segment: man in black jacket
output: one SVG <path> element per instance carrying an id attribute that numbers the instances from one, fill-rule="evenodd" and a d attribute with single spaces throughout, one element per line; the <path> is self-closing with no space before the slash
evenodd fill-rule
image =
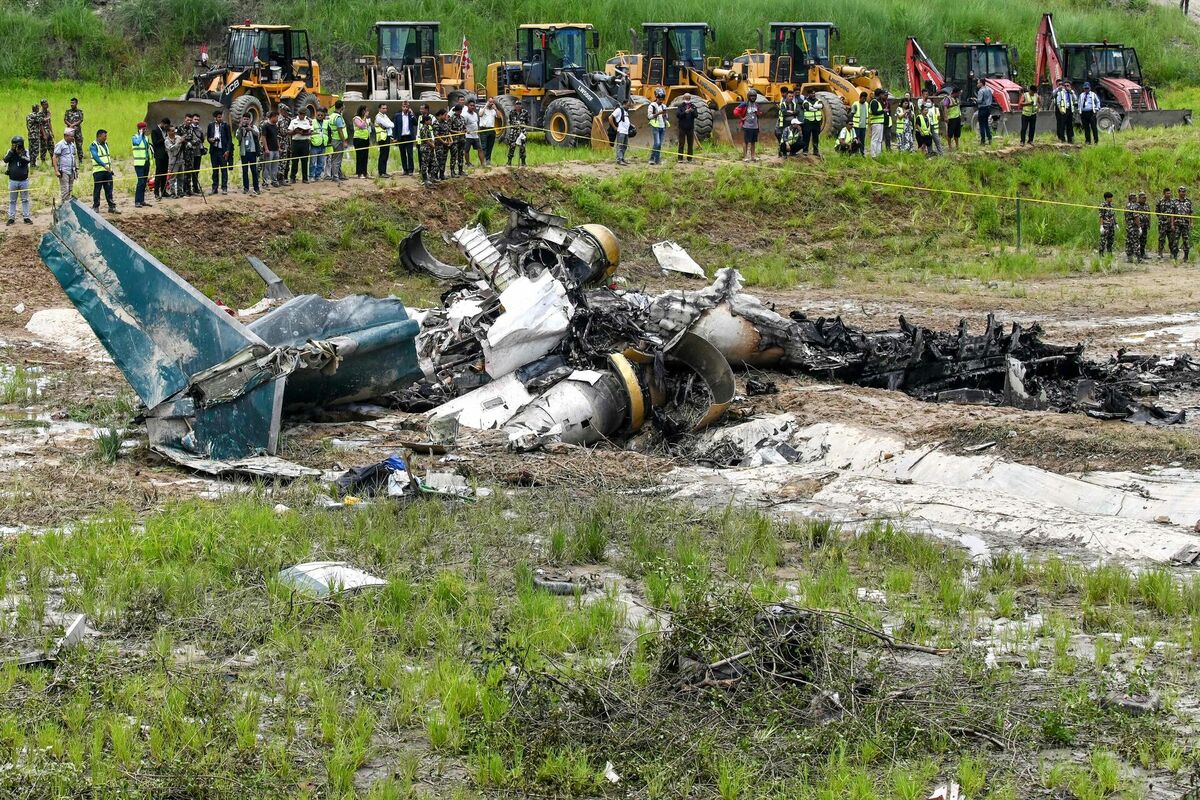
<path id="1" fill-rule="evenodd" d="M 394 116 L 393 120 L 394 124 L 393 135 L 397 141 L 404 175 L 409 176 L 414 174 L 414 160 L 413 155 L 417 132 L 417 116 L 411 107 L 409 101 L 402 101 L 400 109 Z"/>
<path id="2" fill-rule="evenodd" d="M 154 195 L 156 200 L 161 200 L 167 191 L 167 177 L 169 166 L 169 157 L 166 147 L 166 134 L 171 124 L 169 118 L 163 118 L 151 133 L 151 146 L 155 165 L 154 184 Z M 76 138 L 81 134 L 77 133 Z"/>
<path id="3" fill-rule="evenodd" d="M 698 112 L 691 94 L 685 94 L 677 108 L 677 127 L 678 131 L 677 162 L 684 160 L 684 148 L 686 143 L 686 158 L 690 163 L 693 159 L 693 150 L 695 139 L 695 123 Z"/>
<path id="4" fill-rule="evenodd" d="M 209 147 L 212 170 L 212 187 L 211 194 L 216 194 L 219 187 L 222 193 L 228 194 L 228 177 L 232 162 L 233 147 L 232 142 L 232 131 L 228 123 L 224 121 L 223 111 L 219 109 L 213 112 L 213 122 L 208 124 L 205 137 Z"/>

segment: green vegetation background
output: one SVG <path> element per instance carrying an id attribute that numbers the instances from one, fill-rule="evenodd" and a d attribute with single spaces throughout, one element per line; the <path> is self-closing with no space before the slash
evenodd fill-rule
<path id="1" fill-rule="evenodd" d="M 443 21 L 442 50 L 457 50 L 462 33 L 468 36 L 477 65 L 509 53 L 513 48 L 515 25 L 525 22 L 591 21 L 602 33 L 601 58 L 629 45 L 628 29 L 646 21 L 708 21 L 717 28 L 716 53 L 730 57 L 755 44 L 756 30 L 772 20 L 790 18 L 801 12 L 781 0 L 742 0 L 714 14 L 712 5 L 696 0 L 675 0 L 647 6 L 615 0 L 596 0 L 574 6 L 545 0 L 506 2 L 497 0 L 416 0 L 402 6 L 379 0 L 158 0 L 114 0 L 101 7 L 88 0 L 0 0 L 0 75 L 9 78 L 68 78 L 144 86 L 172 84 L 187 76 L 199 41 L 219 42 L 223 25 L 244 19 L 306 26 L 335 90 L 340 88 L 355 54 L 371 51 L 370 28 L 377 19 L 430 19 Z M 1200 48 L 1200 27 L 1190 23 L 1172 7 L 1157 6 L 1148 0 L 1072 0 L 1054 3 L 1034 0 L 810 0 L 802 12 L 807 18 L 833 21 L 843 31 L 837 52 L 857 56 L 862 63 L 883 68 L 890 84 L 900 84 L 905 36 L 916 35 L 932 55 L 944 41 L 991 37 L 1019 46 L 1021 76 L 1031 77 L 1033 36 L 1042 11 L 1055 11 L 1058 34 L 1065 40 L 1120 40 L 1137 47 L 1152 82 L 1161 84 L 1200 83 L 1200 65 L 1194 55 Z"/>

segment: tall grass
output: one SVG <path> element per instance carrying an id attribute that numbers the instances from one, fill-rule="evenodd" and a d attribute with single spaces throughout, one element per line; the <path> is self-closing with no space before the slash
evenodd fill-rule
<path id="1" fill-rule="evenodd" d="M 541 0 L 508 3 L 497 0 L 417 0 L 406 4 L 403 16 L 395 13 L 396 4 L 382 0 L 256 0 L 126 0 L 103 12 L 101 25 L 87 0 L 36 0 L 23 4 L 7 2 L 0 6 L 0 74 L 25 77 L 59 77 L 144 81 L 187 72 L 190 57 L 181 46 L 207 38 L 217 41 L 223 24 L 245 18 L 307 27 L 313 34 L 313 46 L 338 86 L 353 69 L 351 55 L 372 50 L 371 27 L 376 20 L 401 18 L 441 20 L 444 24 L 442 50 L 457 50 L 462 34 L 468 36 L 477 65 L 513 53 L 516 25 L 527 22 L 591 21 L 602 32 L 601 58 L 629 47 L 628 29 L 647 21 L 709 21 L 718 29 L 713 55 L 733 56 L 756 44 L 756 30 L 777 19 L 829 20 L 840 26 L 842 37 L 834 49 L 883 70 L 893 85 L 901 83 L 905 36 L 917 36 L 936 59 L 942 42 L 993 37 L 1021 48 L 1021 76 L 1031 78 L 1033 35 L 1046 4 L 1040 0 L 969 0 L 914 3 L 907 0 L 811 0 L 801 10 L 775 0 L 743 0 L 714 14 L 713 6 L 694 0 L 669 0 L 649 6 L 609 0 L 567 5 Z M 1167 83 L 1200 82 L 1200 70 L 1193 56 L 1200 44 L 1200 30 L 1172 9 L 1144 0 L 1072 0 L 1054 5 L 1058 33 L 1066 41 L 1093 41 L 1106 38 L 1136 46 L 1152 81 Z"/>

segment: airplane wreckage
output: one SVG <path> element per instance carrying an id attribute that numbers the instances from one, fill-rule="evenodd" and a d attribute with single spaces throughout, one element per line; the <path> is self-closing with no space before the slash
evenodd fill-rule
<path id="1" fill-rule="evenodd" d="M 397 298 L 296 296 L 258 259 L 251 259 L 277 306 L 248 324 L 241 323 L 84 205 L 74 200 L 60 208 L 39 249 L 42 258 L 140 397 L 152 449 L 183 465 L 219 473 L 276 452 L 282 416 L 366 400 L 428 415 L 430 423 L 504 431 L 512 448 L 525 451 L 553 442 L 584 445 L 625 440 L 647 427 L 669 443 L 719 421 L 735 398 L 734 367 L 751 366 L 900 391 L 922 400 L 1014 406 L 1157 424 L 1181 422 L 1185 411 L 1165 411 L 1148 400 L 1167 390 L 1200 387 L 1200 364 L 1186 356 L 1164 358 L 1121 353 L 1105 361 L 1087 360 L 1082 345 L 1062 346 L 1042 342 L 1040 326 L 1002 325 L 989 316 L 983 332 L 929 330 L 900 319 L 896 329 L 870 332 L 795 312 L 786 317 L 742 291 L 738 272 L 723 268 L 707 288 L 650 294 L 613 288 L 610 281 L 620 262 L 620 245 L 611 231 L 600 225 L 569 226 L 565 219 L 513 198 L 498 196 L 509 217 L 500 232 L 469 224 L 446 238 L 464 254 L 461 267 L 432 257 L 419 227 L 399 245 L 402 267 L 432 274 L 447 285 L 440 308 L 409 309 Z"/>

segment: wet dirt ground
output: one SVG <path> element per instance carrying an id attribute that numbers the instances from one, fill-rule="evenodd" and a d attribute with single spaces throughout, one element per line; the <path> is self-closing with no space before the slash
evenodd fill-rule
<path id="1" fill-rule="evenodd" d="M 121 375 L 101 349 L 63 342 L 53 331 L 41 337 L 26 328 L 35 312 L 70 308 L 67 299 L 37 255 L 37 243 L 48 219 L 8 235 L 0 249 L 0 364 L 23 373 L 23 383 L 8 382 L 0 422 L 0 526 L 34 526 L 63 523 L 120 503 L 138 513 L 168 498 L 213 492 L 213 485 L 166 465 L 144 448 L 144 428 L 131 426 L 118 462 L 109 465 L 96 457 L 96 438 L 105 424 L 81 419 L 80 408 L 131 394 Z M 926 327 L 954 327 L 962 317 L 980 331 L 989 312 L 1006 321 L 1041 322 L 1051 343 L 1087 342 L 1092 359 L 1123 349 L 1152 353 L 1196 353 L 1200 346 L 1200 299 L 1197 295 L 1197 265 L 1152 261 L 1134 270 L 1105 275 L 1076 275 L 1023 282 L 1019 288 L 959 280 L 922 284 L 747 291 L 775 304 L 782 313 L 797 309 L 811 316 L 839 316 L 866 329 L 892 328 L 899 316 Z M 779 393 L 738 402 L 735 414 L 790 411 L 803 423 L 846 423 L 900 436 L 912 447 L 935 442 L 952 451 L 987 443 L 991 454 L 1061 473 L 1119 470 L 1142 471 L 1153 465 L 1200 466 L 1193 424 L 1156 429 L 1096 420 L 1081 415 L 1026 412 L 1008 408 L 928 404 L 895 392 L 819 384 L 802 377 L 744 371 L 738 377 L 741 390 L 747 377 L 764 377 L 776 383 Z M 115 223 L 132 238 L 172 236 L 203 254 L 244 250 L 282 226 L 302 224 L 303 214 L 324 202 L 312 189 L 289 200 L 288 208 L 248 216 L 246 202 L 262 206 L 263 198 L 217 197 L 208 202 L 161 206 L 143 214 L 124 213 Z M 603 448 L 594 452 L 564 450 L 547 458 L 477 458 L 472 476 L 513 485 L 573 485 L 602 490 L 645 488 L 680 464 L 675 460 Z M 393 451 L 396 441 L 353 422 L 332 426 L 309 423 L 285 429 L 283 454 L 326 469 L 368 463 Z M 439 228 L 462 220 L 462 199 L 431 200 L 401 182 L 386 190 Z M 637 255 L 625 269 L 632 284 L 654 289 L 702 283 L 680 276 L 662 277 Z M 477 178 L 481 188 L 506 188 L 512 180 L 503 172 Z M 334 190 L 337 195 L 376 191 L 373 183 L 352 181 Z M 1195 398 L 1175 398 L 1182 405 L 1199 403 Z"/>

